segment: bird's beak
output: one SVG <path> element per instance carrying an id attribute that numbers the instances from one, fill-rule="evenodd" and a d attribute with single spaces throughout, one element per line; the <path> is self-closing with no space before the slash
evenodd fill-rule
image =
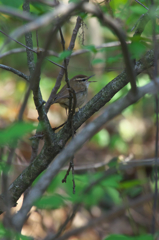
<path id="1" fill-rule="evenodd" d="M 89 76 L 87 80 L 94 76 L 96 75 L 91 75 L 90 78 Z M 91 82 L 97 82 L 95 81 L 88 81 Z"/>

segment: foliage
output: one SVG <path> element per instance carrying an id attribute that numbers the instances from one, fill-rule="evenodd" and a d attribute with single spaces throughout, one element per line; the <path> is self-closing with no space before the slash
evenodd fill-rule
<path id="1" fill-rule="evenodd" d="M 0 133 L 0 145 L 3 146 L 8 144 L 9 145 L 13 147 L 13 146 L 15 147 L 17 143 L 17 141 L 21 139 L 25 134 L 30 132 L 35 129 L 35 127 L 34 125 L 30 123 L 18 122 L 19 123 L 15 123 L 11 126 L 10 126 L 4 130 L 1 130 Z"/>
<path id="2" fill-rule="evenodd" d="M 110 235 L 112 236 L 108 236 L 108 237 L 104 239 L 107 240 L 121 240 L 119 239 L 128 240 L 145 240 L 143 239 L 148 240 L 153 240 L 153 237 L 150 235 L 144 235 L 132 237 L 128 236 L 120 235 Z"/>
<path id="3" fill-rule="evenodd" d="M 148 10 L 136 2 L 126 0 L 95 2 L 96 9 L 101 11 L 108 19 L 107 25 L 103 25 L 102 17 L 98 14 L 92 14 L 93 10 L 89 11 L 77 9 L 68 16 L 64 11 L 49 22 L 41 27 L 30 36 L 26 34 L 25 38 L 33 42 L 34 49 L 44 47 L 52 28 L 57 28 L 51 40 L 49 56 L 44 59 L 44 63 L 38 71 L 40 81 L 37 92 L 33 92 L 29 97 L 23 113 L 23 121 L 17 121 L 19 112 L 28 92 L 28 84 L 17 75 L 13 75 L 11 71 L 6 73 L 2 66 L 0 85 L 0 100 L 1 104 L 0 111 L 1 118 L 0 123 L 0 170 L 2 174 L 2 182 L 15 179 L 14 173 L 15 169 L 19 173 L 19 168 L 15 167 L 19 160 L 27 159 L 28 149 L 32 147 L 31 165 L 29 175 L 27 179 L 27 167 L 19 177 L 20 185 L 17 178 L 10 187 L 10 192 L 14 191 L 12 188 L 15 183 L 15 195 L 13 194 L 12 199 L 18 199 L 17 191 L 22 188 L 23 192 L 31 185 L 35 189 L 38 182 L 45 174 L 51 162 L 63 149 L 70 137 L 74 130 L 74 117 L 67 130 L 65 129 L 68 123 L 61 129 L 56 130 L 53 128 L 64 122 L 68 116 L 55 104 L 50 107 L 48 116 L 45 112 L 45 102 L 35 106 L 35 102 L 43 99 L 47 102 L 50 92 L 56 83 L 57 76 L 68 74 L 69 79 L 78 74 L 94 75 L 95 84 L 90 84 L 89 93 L 90 99 L 106 86 L 111 86 L 110 91 L 118 88 L 123 79 L 112 84 L 113 80 L 125 69 L 124 52 L 116 41 L 119 41 L 115 33 L 120 30 L 123 38 L 127 42 L 128 52 L 133 63 L 137 63 L 135 68 L 140 64 L 147 51 L 153 48 L 152 35 L 152 29 L 159 33 L 158 19 L 154 28 L 151 20 L 143 27 L 141 36 L 135 33 L 141 22 L 141 18 Z M 124 160 L 132 154 L 136 159 L 154 157 L 153 151 L 155 130 L 154 126 L 155 118 L 152 95 L 147 94 L 138 102 L 128 107 L 112 120 L 101 126 L 99 130 L 93 132 L 93 136 L 74 157 L 75 163 L 85 167 L 87 162 L 91 165 L 109 160 L 109 163 L 95 169 L 91 166 L 89 170 L 79 174 L 72 171 L 72 176 L 67 176 L 66 183 L 61 183 L 67 171 L 56 172 L 47 189 L 42 188 L 43 195 L 32 203 L 38 213 L 45 215 L 63 209 L 71 209 L 78 203 L 89 216 L 89 222 L 93 219 L 93 209 L 98 208 L 101 212 L 108 213 L 124 205 L 127 210 L 129 201 L 140 197 L 147 188 L 145 186 L 149 185 L 149 190 L 154 190 L 157 183 L 150 183 L 147 172 L 151 171 L 151 180 L 154 180 L 152 169 L 143 169 L 140 178 L 140 169 L 135 169 L 135 173 L 123 172 L 120 169 L 121 164 L 128 164 Z M 1 58 L 3 64 L 28 75 L 28 67 L 33 68 L 32 62 L 29 58 L 29 53 L 16 52 L 13 56 L 12 49 L 17 50 L 18 46 L 14 41 L 6 42 L 6 36 L 0 34 L 0 41 L 4 52 L 9 51 L 8 55 Z M 9 35 L 18 27 L 23 25 L 28 26 L 27 21 L 23 22 L 14 10 L 22 11 L 23 1 L 0 0 L 1 5 L 12 12 L 12 14 L 2 14 L 0 28 Z M 30 14 L 36 18 L 35 23 L 40 15 L 48 20 L 51 13 L 57 14 L 55 10 L 47 4 L 31 1 L 30 6 Z M 134 237 L 124 234 L 111 234 L 103 239 L 107 240 L 126 239 L 132 240 L 153 239 L 145 227 L 137 226 L 138 230 Z M 31 239 L 11 229 L 9 225 L 5 228 L 0 222 L 0 238 Z M 74 18 L 78 14 L 82 19 L 79 34 L 79 39 L 70 43 L 75 44 L 74 50 L 67 50 L 75 23 Z M 115 92 L 109 99 L 108 107 L 120 100 L 132 89 L 130 83 Z M 138 76 L 137 87 L 147 86 L 153 76 L 152 71 L 145 66 L 145 72 Z M 78 125 L 95 120 L 92 113 L 88 118 L 82 107 L 75 115 L 76 121 L 80 121 L 80 116 L 86 119 Z M 48 62 L 48 58 L 58 64 L 62 65 L 64 60 L 71 59 L 68 68 L 64 70 Z M 93 113 L 101 114 L 98 104 L 100 102 L 99 96 L 91 107 Z M 65 38 L 65 51 L 62 51 L 63 47 L 60 42 L 59 26 Z M 11 165 L 8 164 L 8 156 L 12 150 L 15 150 L 15 156 Z M 34 64 L 40 63 L 42 54 L 33 54 Z M 19 145 L 29 138 L 31 134 L 35 136 L 25 145 L 25 149 L 21 149 Z M 52 225 L 53 231 L 58 233 L 59 226 L 63 224 L 64 218 L 58 226 Z M 37 127 L 37 120 L 44 121 L 45 128 Z M 27 46 L 23 36 L 16 40 Z M 63 23 L 57 24 L 62 15 L 66 16 Z M 82 2 L 77 0 L 69 0 L 68 5 L 73 2 L 74 4 Z M 75 183 L 75 193 L 74 195 L 71 182 Z M 152 15 L 156 16 L 158 10 L 157 6 Z M 37 164 L 38 157 L 41 156 L 42 162 Z M 133 217 L 130 221 L 130 225 L 134 225 Z M 147 1 L 141 0 L 142 4 L 146 5 Z M 100 98 L 104 99 L 105 95 L 101 93 Z M 116 31 L 111 30 L 111 23 Z M 33 76 L 38 84 L 37 76 Z M 70 136 L 64 137 L 70 131 Z M 29 183 L 30 176 L 34 178 Z M 90 29 L 93 21 L 93 30 Z M 38 168 L 38 176 L 35 174 Z M 109 46 L 110 42 L 115 45 Z M 110 176 L 108 171 L 113 172 Z M 27 188 L 23 189 L 26 183 Z M 45 159 L 48 159 L 47 165 Z M 109 223 L 114 225 L 113 221 Z"/>
<path id="4" fill-rule="evenodd" d="M 6 229 L 0 222 L 0 238 L 2 239 L 6 238 L 7 239 L 24 240 L 30 240 L 31 238 L 15 232 L 15 231 L 10 230 Z"/>

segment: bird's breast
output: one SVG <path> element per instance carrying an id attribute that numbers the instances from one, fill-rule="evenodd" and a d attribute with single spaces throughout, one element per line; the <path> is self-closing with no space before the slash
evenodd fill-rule
<path id="1" fill-rule="evenodd" d="M 87 96 L 88 94 L 87 90 L 85 91 L 76 93 L 76 98 L 77 102 L 76 107 L 78 108 L 82 106 L 87 100 Z"/>

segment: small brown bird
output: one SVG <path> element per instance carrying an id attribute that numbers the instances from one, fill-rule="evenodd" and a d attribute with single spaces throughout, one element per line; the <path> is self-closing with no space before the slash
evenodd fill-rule
<path id="1" fill-rule="evenodd" d="M 88 87 L 91 82 L 96 82 L 94 81 L 89 81 L 87 80 L 94 76 L 94 75 L 87 77 L 89 76 L 83 75 L 76 75 L 69 81 L 70 87 L 74 89 L 76 96 L 76 108 L 78 108 L 82 106 L 87 100 L 88 91 Z M 54 100 L 53 99 L 53 103 L 58 103 L 67 110 L 69 107 L 69 91 L 67 85 L 67 83 L 59 92 L 56 96 Z M 73 103 L 73 100 L 72 101 Z"/>

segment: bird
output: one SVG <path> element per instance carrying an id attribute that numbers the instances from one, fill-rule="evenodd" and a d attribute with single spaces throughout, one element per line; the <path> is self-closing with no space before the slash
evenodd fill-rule
<path id="1" fill-rule="evenodd" d="M 86 103 L 87 99 L 88 91 L 88 87 L 91 82 L 96 82 L 94 81 L 88 81 L 91 77 L 95 76 L 93 75 L 89 76 L 83 75 L 80 74 L 75 76 L 69 81 L 70 87 L 74 89 L 76 96 L 76 104 L 75 108 L 79 108 Z M 55 98 L 52 103 L 52 104 L 57 103 L 59 103 L 61 106 L 62 107 L 66 109 L 66 113 L 69 106 L 69 98 L 70 100 L 69 90 L 67 84 L 65 84 L 63 88 L 58 92 Z M 73 104 L 73 100 L 72 98 L 72 102 Z"/>

